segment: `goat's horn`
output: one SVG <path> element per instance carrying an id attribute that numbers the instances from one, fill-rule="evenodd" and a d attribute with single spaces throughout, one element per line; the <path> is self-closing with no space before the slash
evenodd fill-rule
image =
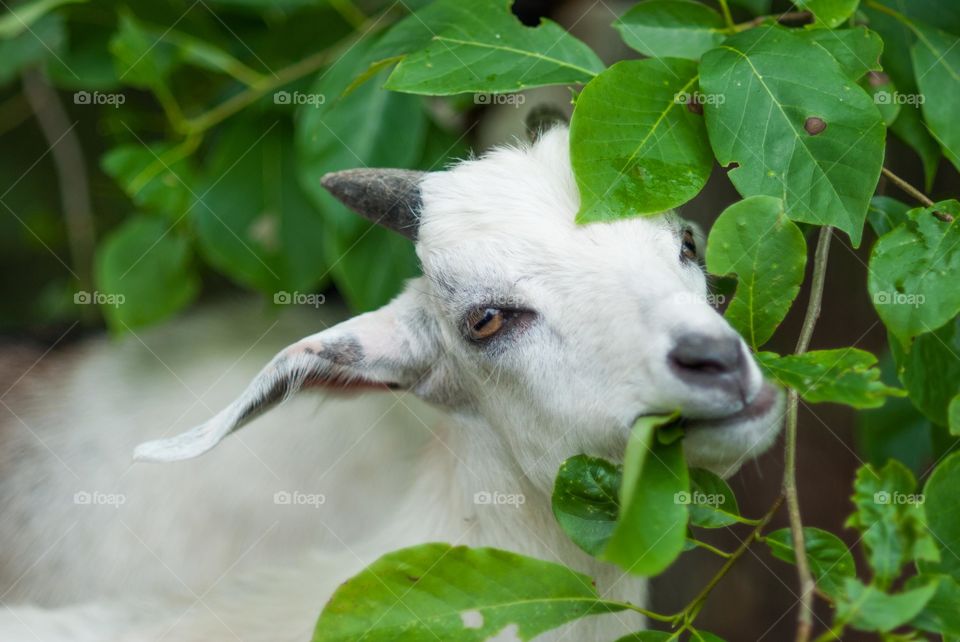
<path id="1" fill-rule="evenodd" d="M 325 174 L 321 179 L 321 184 L 335 197 L 352 210 L 367 219 L 395 231 L 412 240 L 416 240 L 421 206 L 420 183 L 427 172 L 396 169 L 352 169 Z"/>

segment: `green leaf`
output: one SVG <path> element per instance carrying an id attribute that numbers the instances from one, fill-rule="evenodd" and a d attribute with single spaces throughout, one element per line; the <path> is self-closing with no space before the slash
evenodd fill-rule
<path id="1" fill-rule="evenodd" d="M 960 170 L 960 131 L 956 126 L 954 106 L 960 101 L 960 38 L 921 23 L 911 23 L 918 41 L 913 45 L 912 54 L 915 76 L 921 94 L 925 99 L 922 104 L 923 115 L 932 135 L 937 139 L 944 155 Z"/>
<path id="2" fill-rule="evenodd" d="M 898 375 L 915 406 L 936 424 L 943 426 L 948 424 L 947 409 L 953 397 L 960 393 L 960 330 L 960 318 L 932 332 L 915 337 L 911 344 L 901 344 L 892 334 L 888 334 L 888 341 L 898 369 Z"/>
<path id="3" fill-rule="evenodd" d="M 691 525 L 706 528 L 719 528 L 738 523 L 739 509 L 735 495 L 727 483 L 717 475 L 705 469 L 694 468 L 689 470 L 690 480 L 690 491 L 686 496 L 689 508 L 690 520 Z"/>
<path id="4" fill-rule="evenodd" d="M 387 81 L 386 88 L 397 91 L 433 95 L 446 95 L 469 92 L 509 92 L 537 86 L 586 82 L 603 70 L 604 65 L 591 49 L 554 22 L 545 19 L 537 28 L 526 27 L 510 12 L 508 0 L 479 0 L 467 4 L 454 0 L 441 0 L 448 22 L 437 29 L 427 47 L 406 55 L 394 69 Z"/>
<path id="5" fill-rule="evenodd" d="M 938 575 L 933 577 L 937 582 L 937 588 L 936 592 L 923 609 L 909 624 L 911 627 L 929 632 L 956 637 L 960 636 L 960 609 L 957 608 L 960 603 L 960 584 L 951 577 L 944 575 Z M 904 587 L 909 589 L 926 584 L 931 578 L 926 575 L 921 575 L 910 578 Z"/>
<path id="6" fill-rule="evenodd" d="M 909 205 L 890 197 L 884 196 L 875 196 L 871 200 L 867 218 L 876 235 L 880 238 L 908 220 L 908 213 L 911 209 Z"/>
<path id="7" fill-rule="evenodd" d="M 231 55 L 222 49 L 208 42 L 184 33 L 171 29 L 158 32 L 151 31 L 151 35 L 158 42 L 162 40 L 174 46 L 180 59 L 184 62 L 208 70 L 227 74 L 251 86 L 255 86 L 264 79 L 262 75 L 254 71 Z"/>
<path id="8" fill-rule="evenodd" d="M 727 319 L 747 340 L 755 350 L 768 340 L 785 317 L 798 293 L 804 277 L 807 252 L 805 240 L 801 231 L 784 213 L 782 200 L 767 196 L 754 196 L 741 201 L 727 208 L 715 222 L 710 232 L 706 254 L 708 272 L 717 275 L 738 275 L 737 293 L 724 314 Z"/>
<path id="9" fill-rule="evenodd" d="M 377 83 L 367 83 L 345 96 L 340 96 L 359 70 L 366 68 L 371 59 L 373 43 L 363 40 L 327 71 L 319 74 L 310 91 L 327 98 L 322 105 L 303 107 L 297 114 L 295 129 L 300 185 L 322 213 L 325 232 L 324 253 L 333 265 L 332 272 L 338 287 L 354 310 L 369 310 L 384 304 L 398 292 L 404 280 L 416 275 L 416 260 L 412 244 L 395 233 L 374 226 L 346 208 L 322 187 L 319 179 L 326 173 L 360 166 L 412 168 L 420 162 L 428 123 L 419 97 L 380 90 Z M 385 71 L 378 78 L 385 79 Z"/>
<path id="10" fill-rule="evenodd" d="M 328 231 L 321 216 L 309 202 L 297 183 L 295 162 L 289 129 L 278 121 L 263 127 L 261 121 L 236 119 L 224 125 L 205 165 L 205 173 L 198 179 L 197 200 L 190 210 L 191 216 L 203 254 L 212 265 L 240 284 L 271 294 L 283 291 L 308 291 L 319 286 L 328 269 L 322 250 L 323 237 Z"/>
<path id="11" fill-rule="evenodd" d="M 43 18 L 51 11 L 63 5 L 86 2 L 86 0 L 34 0 L 11 6 L 3 5 L 7 12 L 4 16 L 0 17 L 0 40 L 12 39 L 30 31 L 32 26 Z"/>
<path id="12" fill-rule="evenodd" d="M 713 167 L 702 116 L 688 108 L 696 93 L 696 63 L 677 59 L 650 59 L 639 61 L 623 61 L 616 64 L 588 84 L 578 98 L 570 128 L 571 162 L 581 196 L 581 208 L 577 218 L 580 223 L 609 220 L 637 214 L 656 214 L 687 202 L 702 189 Z"/>
<path id="13" fill-rule="evenodd" d="M 583 550 L 594 556 L 599 555 L 613 532 L 619 509 L 618 494 L 622 476 L 621 467 L 601 458 L 579 455 L 568 459 L 561 465 L 556 479 L 552 496 L 552 507 L 554 515 L 568 537 Z"/>
<path id="14" fill-rule="evenodd" d="M 888 594 L 876 586 L 867 586 L 853 578 L 846 580 L 846 588 L 844 598 L 837 603 L 837 619 L 848 623 L 855 628 L 866 631 L 887 632 L 899 627 L 916 617 L 933 596 L 937 589 L 937 581 L 933 578 L 921 587 L 895 594 Z"/>
<path id="15" fill-rule="evenodd" d="M 770 352 L 761 352 L 756 355 L 759 363 L 766 374 L 786 386 L 795 389 L 802 398 L 811 403 L 831 402 L 847 405 L 857 408 L 872 408 L 882 406 L 888 396 L 903 396 L 905 391 L 885 385 L 880 379 L 880 371 L 876 368 L 877 358 L 870 353 L 854 348 L 812 351 L 799 355 L 780 356 Z"/>
<path id="16" fill-rule="evenodd" d="M 862 532 L 861 542 L 867 553 L 867 559 L 875 574 L 875 580 L 881 589 L 888 587 L 899 574 L 903 565 L 912 560 L 934 560 L 939 557 L 936 547 L 926 528 L 924 509 L 924 496 L 916 492 L 916 482 L 912 473 L 900 461 L 890 460 L 884 467 L 878 469 L 869 464 L 863 466 L 858 470 L 854 485 L 853 501 L 856 509 L 846 524 Z"/>
<path id="17" fill-rule="evenodd" d="M 163 90 L 166 86 L 167 79 L 177 65 L 177 55 L 175 49 L 167 43 L 157 41 L 139 21 L 131 14 L 125 12 L 120 15 L 118 30 L 110 40 L 109 48 L 114 57 L 117 76 L 121 82 L 138 87 L 159 91 Z"/>
<path id="18" fill-rule="evenodd" d="M 890 129 L 919 154 L 924 167 L 926 192 L 930 190 L 940 157 L 940 150 L 936 141 L 931 137 L 922 121 L 916 80 L 913 71 L 911 56 L 905 55 L 915 40 L 914 34 L 896 17 L 865 5 L 860 8 L 868 19 L 870 28 L 880 34 L 885 44 L 882 61 L 885 72 L 889 74 L 897 90 L 910 100 L 901 105 L 900 113 Z M 880 4 L 895 9 L 911 12 L 925 4 L 920 0 L 907 3 L 896 0 L 880 0 Z M 948 10 L 942 2 L 935 2 L 938 6 L 932 9 L 942 22 Z"/>
<path id="19" fill-rule="evenodd" d="M 615 563 L 631 574 L 651 577 L 661 572 L 674 561 L 682 551 L 686 538 L 688 511 L 682 500 L 684 493 L 689 493 L 690 480 L 683 454 L 682 440 L 664 446 L 656 438 L 656 430 L 675 417 L 643 416 L 636 421 L 630 436 L 625 455 L 621 491 L 621 512 L 613 533 L 600 558 Z"/>
<path id="20" fill-rule="evenodd" d="M 960 436 L 960 393 L 953 399 L 949 405 L 948 410 L 948 427 L 951 435 Z"/>
<path id="21" fill-rule="evenodd" d="M 66 39 L 64 20 L 58 15 L 54 14 L 41 17 L 30 29 L 8 39 L 0 39 L 0 85 L 10 82 L 16 78 L 23 69 L 55 57 L 62 48 Z"/>
<path id="22" fill-rule="evenodd" d="M 883 159 L 885 132 L 881 116 L 869 96 L 845 75 L 836 60 L 822 49 L 778 27 L 760 27 L 738 34 L 704 56 L 700 68 L 702 89 L 707 95 L 716 97 L 715 104 L 706 104 L 705 114 L 710 141 L 721 165 L 739 164 L 727 174 L 743 196 L 762 194 L 783 198 L 788 216 L 795 221 L 834 226 L 847 232 L 855 246 L 859 245 L 867 209 L 880 174 Z"/>
<path id="23" fill-rule="evenodd" d="M 881 114 L 885 125 L 891 127 L 897 120 L 901 111 L 900 95 L 890 76 L 884 73 L 872 71 L 860 80 L 860 85 L 870 95 Z"/>
<path id="24" fill-rule="evenodd" d="M 114 179 L 140 209 L 161 211 L 175 220 L 186 213 L 192 200 L 193 178 L 191 168 L 176 146 L 165 144 L 157 144 L 149 146 L 138 144 L 126 144 L 112 149 L 101 158 L 101 165 L 104 171 Z"/>
<path id="25" fill-rule="evenodd" d="M 933 448 L 933 425 L 907 398 L 891 398 L 883 407 L 859 412 L 856 438 L 858 454 L 865 460 L 879 467 L 891 458 L 901 461 L 917 474 L 922 474 L 929 462 L 936 459 Z M 881 378 L 885 381 L 897 381 L 893 358 L 888 355 L 880 360 Z"/>
<path id="26" fill-rule="evenodd" d="M 857 8 L 860 0 L 797 0 L 797 5 L 813 13 L 816 25 L 826 27 L 830 29 L 837 27 L 853 15 Z"/>
<path id="27" fill-rule="evenodd" d="M 655 57 L 675 57 L 695 60 L 700 58 L 702 54 L 718 45 L 726 38 L 728 31 L 720 14 L 708 6 L 692 0 L 647 0 L 636 5 L 612 24 L 630 47 L 648 56 Z"/>
<path id="28" fill-rule="evenodd" d="M 601 601 L 590 578 L 563 566 L 491 548 L 452 547 L 446 544 L 426 544 L 389 553 L 341 585 L 324 608 L 317 623 L 313 642 L 353 642 L 360 639 L 370 642 L 412 642 L 431 639 L 473 641 L 489 640 L 495 636 L 515 640 L 529 640 L 537 635 L 583 616 L 622 610 L 621 604 Z"/>
<path id="29" fill-rule="evenodd" d="M 937 141 L 931 136 L 927 127 L 923 122 L 919 106 L 904 104 L 899 111 L 897 118 L 891 127 L 892 131 L 918 154 L 924 170 L 924 181 L 925 191 L 930 192 L 940 163 L 941 151 Z"/>
<path id="30" fill-rule="evenodd" d="M 133 329 L 163 320 L 184 307 L 194 298 L 199 289 L 199 280 L 191 264 L 192 254 L 187 240 L 177 234 L 162 220 L 138 216 L 127 221 L 104 240 L 97 252 L 95 270 L 98 293 L 78 293 L 76 300 L 82 303 L 100 302 L 107 321 L 116 332 Z"/>
<path id="31" fill-rule="evenodd" d="M 960 581 L 960 504 L 957 500 L 957 494 L 960 487 L 960 453 L 954 453 L 939 463 L 925 484 L 924 491 L 927 526 L 940 551 L 940 561 L 924 560 L 919 565 L 922 572 L 927 573 L 939 572 L 949 575 L 955 580 Z"/>
<path id="32" fill-rule="evenodd" d="M 858 80 L 870 71 L 881 70 L 880 59 L 883 48 L 883 41 L 878 34 L 864 27 L 853 28 L 832 30 L 828 29 L 813 29 L 791 32 L 797 37 L 825 49 L 837 62 L 845 74 L 852 80 Z"/>
<path id="33" fill-rule="evenodd" d="M 856 578 L 856 565 L 852 554 L 843 541 L 831 533 L 817 528 L 803 527 L 804 544 L 809 565 L 818 588 L 834 599 L 841 597 L 847 578 Z M 790 528 L 784 528 L 768 534 L 763 540 L 768 544 L 772 555 L 791 564 L 797 563 Z"/>
<path id="34" fill-rule="evenodd" d="M 914 336 L 932 331 L 942 326 L 960 313 L 960 290 L 957 286 L 956 275 L 960 273 L 960 221 L 960 203 L 953 200 L 938 203 L 930 208 L 916 209 L 909 212 L 907 222 L 879 239 L 872 251 L 868 271 L 868 288 L 875 308 L 887 328 L 903 342 Z M 932 214 L 936 211 L 950 214 L 956 218 L 952 223 L 942 221 Z"/>

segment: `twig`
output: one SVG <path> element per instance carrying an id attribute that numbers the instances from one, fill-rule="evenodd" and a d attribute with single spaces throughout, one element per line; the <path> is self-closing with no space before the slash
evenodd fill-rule
<path id="1" fill-rule="evenodd" d="M 73 266 L 79 281 L 79 289 L 89 291 L 93 289 L 91 276 L 95 229 L 91 205 L 87 172 L 82 147 L 58 95 L 40 71 L 33 69 L 23 73 L 24 94 L 30 104 L 51 153 L 55 165 L 61 202 Z"/>
<path id="2" fill-rule="evenodd" d="M 796 478 L 797 424 L 799 397 L 795 389 L 788 392 L 786 423 L 786 437 L 783 491 L 787 504 L 800 588 L 800 607 L 795 642 L 807 642 L 810 637 L 813 623 L 812 616 L 813 599 L 816 586 L 807 560 Z M 816 248 L 810 298 L 794 354 L 803 354 L 808 349 L 817 320 L 820 314 L 832 231 L 831 226 L 822 226 Z"/>
<path id="3" fill-rule="evenodd" d="M 337 60 L 353 47 L 359 40 L 388 26 L 390 22 L 383 13 L 368 20 L 365 25 L 330 48 L 318 52 L 280 70 L 257 85 L 248 88 L 198 116 L 185 120 L 179 129 L 180 133 L 189 136 L 201 133 L 240 111 L 269 93 L 315 71 Z"/>
<path id="4" fill-rule="evenodd" d="M 906 181 L 895 174 L 890 170 L 882 166 L 882 174 L 901 189 L 903 191 L 908 194 L 921 203 L 926 207 L 932 207 L 935 203 L 928 197 L 919 190 Z"/>
<path id="5" fill-rule="evenodd" d="M 735 29 L 735 25 L 728 4 L 727 0 L 719 0 L 719 4 L 726 24 L 729 29 Z"/>
<path id="6" fill-rule="evenodd" d="M 726 559 L 730 558 L 732 554 L 718 548 L 703 541 L 688 536 L 688 541 L 696 546 L 704 549 Z"/>
<path id="7" fill-rule="evenodd" d="M 734 27 L 736 31 L 743 31 L 750 28 L 756 27 L 771 19 L 783 23 L 797 23 L 804 24 L 813 20 L 813 15 L 808 11 L 800 11 L 796 12 L 787 12 L 782 14 L 759 16 L 749 21 L 737 24 Z"/>

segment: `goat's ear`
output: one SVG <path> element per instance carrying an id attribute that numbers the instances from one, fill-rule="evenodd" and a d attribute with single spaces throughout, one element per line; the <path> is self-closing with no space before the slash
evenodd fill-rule
<path id="1" fill-rule="evenodd" d="M 135 460 L 163 462 L 193 458 L 211 449 L 225 437 L 301 389 L 317 388 L 335 392 L 348 392 L 369 389 L 404 389 L 413 387 L 428 370 L 437 350 L 418 312 L 415 289 L 409 289 L 385 307 L 353 318 L 327 330 L 306 337 L 282 350 L 254 379 L 240 397 L 207 422 L 175 437 L 148 442 L 138 446 L 134 454 Z"/>
<path id="2" fill-rule="evenodd" d="M 411 170 L 362 168 L 328 173 L 321 178 L 321 183 L 331 194 L 356 213 L 369 220 L 401 234 L 414 241 L 417 237 L 421 204 L 420 183 L 427 172 Z"/>

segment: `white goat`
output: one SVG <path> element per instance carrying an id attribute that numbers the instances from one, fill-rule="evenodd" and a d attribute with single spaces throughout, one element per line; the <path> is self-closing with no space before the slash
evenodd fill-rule
<path id="1" fill-rule="evenodd" d="M 138 447 L 139 460 L 170 461 L 196 457 L 300 388 L 338 392 L 385 388 L 406 390 L 447 414 L 423 450 L 409 425 L 385 430 L 351 457 L 334 482 L 327 474 L 356 440 L 344 423 L 364 429 L 393 406 L 415 404 L 396 393 L 376 396 L 374 403 L 338 402 L 311 419 L 301 399 L 257 422 L 257 427 L 200 460 L 165 466 L 128 465 L 127 447 L 206 411 L 195 407 L 179 413 L 186 390 L 159 380 L 157 362 L 128 346 L 83 348 L 69 374 L 48 371 L 27 381 L 28 392 L 0 407 L 11 415 L 2 437 L 3 565 L 0 640 L 306 640 L 326 599 L 338 584 L 387 551 L 429 541 L 497 547 L 564 563 L 593 576 L 604 596 L 643 604 L 646 584 L 586 555 L 566 539 L 551 514 L 549 494 L 560 462 L 581 452 L 618 460 L 636 416 L 678 410 L 688 419 L 684 448 L 690 463 L 728 475 L 776 439 L 782 396 L 763 379 L 745 344 L 709 304 L 692 231 L 673 215 L 575 226 L 579 197 L 570 167 L 567 130 L 556 126 L 530 147 L 500 149 L 440 173 L 357 169 L 325 176 L 326 187 L 355 211 L 414 239 L 424 273 L 387 306 L 302 339 L 278 353 L 235 402 L 197 429 Z M 609 640 L 642 626 L 638 619 L 621 613 L 594 617 L 564 628 L 568 640 Z M 175 371 L 189 384 L 217 380 L 233 365 L 222 358 L 196 364 L 209 350 L 176 362 Z M 288 513 L 269 498 L 282 491 L 321 492 L 329 501 L 319 510 Z M 97 515 L 82 522 L 73 493 L 98 491 L 124 498 L 122 507 L 81 507 Z M 157 344 L 205 335 L 202 320 L 162 328 Z M 477 503 L 478 493 L 507 493 L 525 498 L 519 507 Z M 259 569 L 221 580 L 220 572 L 256 556 Z M 280 520 L 297 524 L 279 540 L 270 531 Z M 237 385 L 233 373 L 217 389 Z M 233 337 L 239 330 L 213 330 Z"/>

